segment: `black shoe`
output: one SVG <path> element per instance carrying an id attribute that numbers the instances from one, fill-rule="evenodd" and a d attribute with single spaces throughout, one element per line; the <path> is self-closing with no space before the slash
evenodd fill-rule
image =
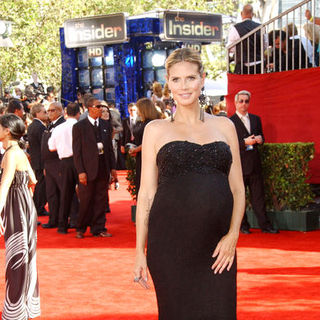
<path id="1" fill-rule="evenodd" d="M 109 233 L 105 231 L 101 232 L 97 234 L 94 234 L 94 237 L 112 237 L 112 234 Z"/>
<path id="2" fill-rule="evenodd" d="M 40 221 L 37 221 L 37 224 L 38 226 L 42 224 L 41 223 Z"/>
<path id="3" fill-rule="evenodd" d="M 240 230 L 241 233 L 246 234 L 251 234 L 251 232 L 249 228 L 245 227 L 241 227 Z"/>
<path id="4" fill-rule="evenodd" d="M 77 231 L 76 234 L 76 238 L 79 239 L 83 239 L 84 237 L 84 236 L 83 232 L 79 231 Z"/>
<path id="5" fill-rule="evenodd" d="M 268 233 L 275 234 L 279 233 L 279 230 L 277 229 L 272 228 L 274 227 L 269 227 L 261 229 L 262 231 L 262 233 Z"/>
<path id="6" fill-rule="evenodd" d="M 69 224 L 68 227 L 68 229 L 76 229 L 76 224 Z"/>
<path id="7" fill-rule="evenodd" d="M 67 234 L 68 233 L 66 229 L 59 229 L 56 231 L 60 234 Z"/>
<path id="8" fill-rule="evenodd" d="M 53 228 L 57 228 L 57 225 L 53 225 L 48 223 L 46 224 L 42 224 L 42 227 L 45 228 L 49 229 Z"/>

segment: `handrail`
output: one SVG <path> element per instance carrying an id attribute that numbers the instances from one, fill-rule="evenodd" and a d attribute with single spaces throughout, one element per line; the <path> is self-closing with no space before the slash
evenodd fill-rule
<path id="1" fill-rule="evenodd" d="M 228 58 L 228 73 L 230 66 L 230 60 L 229 53 L 234 53 L 236 65 L 235 73 L 242 74 L 251 74 L 268 72 L 273 71 L 284 71 L 318 66 L 320 63 L 317 50 L 314 49 L 317 44 L 315 41 L 316 36 L 320 35 L 320 31 L 315 31 L 315 21 L 311 22 L 307 21 L 304 27 L 308 32 L 308 36 L 309 40 L 301 35 L 302 32 L 303 6 L 307 9 L 311 9 L 313 17 L 315 12 L 315 0 L 304 0 L 266 22 L 259 25 L 226 47 L 228 51 L 227 60 Z M 280 28 L 285 27 L 286 33 L 284 33 L 280 30 L 276 30 L 275 22 L 279 20 Z M 290 13 L 292 13 L 293 22 L 291 26 L 288 22 Z M 296 32 L 298 27 L 301 32 Z M 244 30 L 238 32 L 243 34 Z M 268 43 L 268 40 L 273 42 Z"/>
<path id="2" fill-rule="evenodd" d="M 251 35 L 262 29 L 268 25 L 272 23 L 286 15 L 292 12 L 305 4 L 306 4 L 312 1 L 313 0 L 305 0 L 291 8 L 280 14 L 276 17 L 269 20 L 269 21 L 262 24 L 245 35 L 237 41 L 233 43 L 228 46 L 227 47 L 228 50 L 233 47 L 235 46 Z"/>

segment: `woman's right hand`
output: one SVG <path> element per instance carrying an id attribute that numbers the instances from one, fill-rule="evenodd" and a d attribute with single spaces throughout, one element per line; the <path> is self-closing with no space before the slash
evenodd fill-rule
<path id="1" fill-rule="evenodd" d="M 0 236 L 3 235 L 4 235 L 5 229 L 3 220 L 0 216 Z"/>
<path id="2" fill-rule="evenodd" d="M 148 284 L 148 273 L 147 268 L 146 255 L 143 253 L 136 255 L 136 260 L 134 270 L 134 282 L 136 282 L 140 284 L 143 288 L 148 289 L 151 287 Z"/>

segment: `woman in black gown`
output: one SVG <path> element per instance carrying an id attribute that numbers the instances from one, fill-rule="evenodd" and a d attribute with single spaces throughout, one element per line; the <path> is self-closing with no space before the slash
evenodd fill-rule
<path id="1" fill-rule="evenodd" d="M 25 131 L 25 127 L 21 119 L 17 116 L 13 114 L 8 114 L 0 117 L 0 140 L 6 150 L 1 165 L 0 206 L 0 234 L 4 236 L 6 251 L 6 289 L 5 300 L 2 315 L 2 320 L 25 320 L 40 316 L 40 303 L 36 261 L 37 221 L 37 215 L 29 188 L 29 184 L 35 184 L 36 180 L 28 160 L 24 152 L 19 146 L 19 142 Z"/>
<path id="2" fill-rule="evenodd" d="M 137 109 L 137 113 L 139 117 L 140 121 L 137 122 L 133 128 L 134 143 L 137 147 L 129 149 L 129 155 L 136 155 L 136 169 L 135 182 L 136 192 L 138 196 L 140 186 L 141 174 L 141 153 L 142 141 L 144 130 L 146 126 L 150 121 L 161 118 L 161 114 L 157 110 L 153 102 L 148 98 L 141 98 L 136 102 Z"/>
<path id="3" fill-rule="evenodd" d="M 177 106 L 174 118 L 170 120 L 153 121 L 146 126 L 142 146 L 142 169 L 141 184 L 137 206 L 137 231 L 136 260 L 133 280 L 148 288 L 147 277 L 147 265 L 154 283 L 158 302 L 159 320 L 230 320 L 236 319 L 236 265 L 235 250 L 244 209 L 245 199 L 237 136 L 234 126 L 229 119 L 205 114 L 199 105 L 199 99 L 205 76 L 199 54 L 190 49 L 185 48 L 175 50 L 166 60 L 167 82 Z M 147 241 L 147 254 L 144 252 Z"/>

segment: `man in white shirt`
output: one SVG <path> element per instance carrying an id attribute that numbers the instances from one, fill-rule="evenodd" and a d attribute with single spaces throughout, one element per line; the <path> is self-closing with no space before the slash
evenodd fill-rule
<path id="1" fill-rule="evenodd" d="M 67 118 L 66 122 L 60 125 L 53 131 L 48 143 L 50 151 L 57 151 L 60 160 L 61 180 L 61 194 L 58 227 L 58 232 L 62 234 L 66 234 L 68 229 L 68 219 L 73 198 L 75 194 L 75 189 L 78 182 L 77 174 L 74 165 L 73 160 L 72 137 L 72 132 L 73 126 L 78 120 L 80 116 L 80 109 L 78 104 L 74 103 L 69 103 L 66 108 Z"/>
<path id="2" fill-rule="evenodd" d="M 47 110 L 50 123 L 47 129 L 43 132 L 42 136 L 41 145 L 41 155 L 45 171 L 46 193 L 49 210 L 49 218 L 48 223 L 42 225 L 43 228 L 56 228 L 58 224 L 60 205 L 61 185 L 60 162 L 57 152 L 50 152 L 48 145 L 48 141 L 54 129 L 61 124 L 65 122 L 62 105 L 58 102 L 50 103 L 48 110 Z"/>

